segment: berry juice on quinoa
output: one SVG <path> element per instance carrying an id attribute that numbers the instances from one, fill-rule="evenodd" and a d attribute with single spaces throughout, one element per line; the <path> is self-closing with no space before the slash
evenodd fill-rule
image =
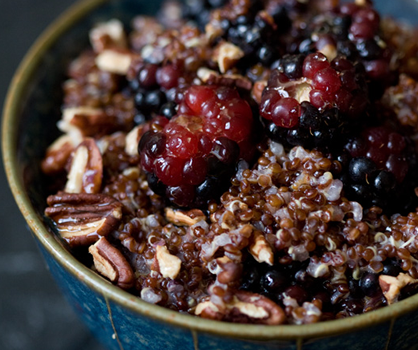
<path id="1" fill-rule="evenodd" d="M 195 0 L 182 4 L 167 0 L 156 17 L 134 16 L 130 32 L 117 20 L 97 24 L 90 32 L 91 47 L 80 54 L 68 67 L 68 79 L 63 83 L 64 97 L 59 128 L 63 133 L 47 150 L 41 168 L 52 184 L 45 214 L 50 220 L 52 230 L 64 240 L 71 251 L 82 256 L 87 265 L 114 284 L 149 303 L 201 317 L 238 323 L 275 324 L 303 324 L 353 316 L 395 303 L 418 292 L 418 175 L 417 152 L 418 115 L 417 104 L 418 78 L 416 29 L 380 17 L 369 0 L 341 3 L 328 0 L 293 1 L 281 0 Z"/>

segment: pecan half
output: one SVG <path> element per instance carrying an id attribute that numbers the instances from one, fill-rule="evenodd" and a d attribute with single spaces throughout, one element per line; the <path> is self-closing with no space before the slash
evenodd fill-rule
<path id="1" fill-rule="evenodd" d="M 59 129 L 64 132 L 69 133 L 77 130 L 80 134 L 84 135 L 84 131 L 79 128 L 80 125 L 73 121 L 82 118 L 90 118 L 90 117 L 95 119 L 99 118 L 104 115 L 104 111 L 100 108 L 95 108 L 87 106 L 81 106 L 75 107 L 64 108 L 62 112 L 62 117 L 58 124 Z"/>
<path id="2" fill-rule="evenodd" d="M 168 207 L 165 210 L 165 215 L 167 220 L 172 223 L 179 226 L 190 226 L 194 225 L 200 221 L 206 220 L 206 216 L 202 211 L 198 209 L 194 209 L 187 211 L 178 210 L 174 210 Z"/>
<path id="3" fill-rule="evenodd" d="M 65 188 L 65 192 L 72 193 L 98 193 L 102 184 L 103 168 L 103 163 L 100 151 L 94 139 L 90 138 L 85 138 L 83 142 L 78 146 L 74 152 L 70 170 L 67 177 L 68 179 Z"/>
<path id="4" fill-rule="evenodd" d="M 230 321 L 242 323 L 254 323 L 272 325 L 283 324 L 286 318 L 285 313 L 281 307 L 269 299 L 261 295 L 243 291 L 237 291 L 231 302 L 222 307 L 216 305 L 210 301 L 206 301 L 197 305 L 195 312 L 195 314 L 205 318 Z"/>
<path id="5" fill-rule="evenodd" d="M 181 267 L 181 260 L 177 256 L 170 254 L 166 246 L 156 245 L 156 252 L 154 264 L 154 268 L 159 271 L 164 278 L 168 278 L 175 279 L 180 271 Z"/>
<path id="6" fill-rule="evenodd" d="M 47 202 L 50 207 L 46 208 L 45 215 L 49 217 L 55 222 L 58 232 L 62 238 L 68 242 L 71 247 L 87 245 L 94 243 L 102 236 L 106 236 L 117 227 L 122 217 L 122 204 L 110 196 L 102 194 L 76 194 L 60 192 L 56 195 L 48 196 Z"/>
<path id="7" fill-rule="evenodd" d="M 59 173 L 63 171 L 70 157 L 72 152 L 77 145 L 74 142 L 73 138 L 69 135 L 66 134 L 61 136 L 48 147 L 45 157 L 42 161 L 41 168 L 44 173 L 48 175 L 54 175 Z"/>
<path id="8" fill-rule="evenodd" d="M 63 110 L 62 119 L 59 123 L 59 128 L 65 132 L 70 132 L 75 128 L 80 132 L 82 136 L 92 136 L 99 137 L 110 133 L 116 130 L 119 126 L 117 117 L 114 115 L 107 115 L 103 109 L 84 106 L 80 107 L 71 107 Z"/>
<path id="9" fill-rule="evenodd" d="M 124 289 L 128 289 L 132 287 L 134 283 L 134 274 L 132 268 L 126 259 L 120 251 L 109 243 L 106 238 L 102 237 L 94 244 L 89 247 L 89 252 L 93 257 L 94 266 L 100 274 L 109 279 L 113 283 Z"/>

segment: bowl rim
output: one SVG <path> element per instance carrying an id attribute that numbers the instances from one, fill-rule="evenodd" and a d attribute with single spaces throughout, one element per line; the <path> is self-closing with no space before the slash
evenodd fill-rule
<path id="1" fill-rule="evenodd" d="M 17 159 L 17 139 L 19 108 L 19 97 L 25 94 L 25 89 L 44 55 L 59 38 L 63 34 L 92 11 L 110 0 L 80 0 L 69 8 L 44 30 L 29 50 L 20 64 L 11 82 L 4 105 L 2 121 L 2 155 L 8 182 L 16 202 L 27 223 L 40 243 L 66 271 L 89 287 L 96 293 L 103 296 L 107 302 L 111 301 L 137 314 L 165 323 L 185 329 L 191 330 L 194 335 L 197 331 L 225 337 L 229 337 L 248 340 L 271 341 L 294 340 L 300 349 L 303 339 L 332 336 L 355 331 L 389 321 L 392 329 L 396 318 L 418 308 L 418 294 L 397 303 L 368 313 L 343 319 L 304 325 L 281 325 L 273 326 L 236 324 L 210 320 L 183 314 L 155 305 L 144 302 L 139 298 L 115 286 L 75 259 L 47 229 L 42 221 L 36 213 L 26 193 L 19 171 L 19 165 Z M 389 344 L 391 329 L 389 331 L 386 349 Z"/>

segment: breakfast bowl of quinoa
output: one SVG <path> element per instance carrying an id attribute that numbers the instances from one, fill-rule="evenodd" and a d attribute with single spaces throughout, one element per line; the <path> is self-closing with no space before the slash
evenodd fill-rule
<path id="1" fill-rule="evenodd" d="M 110 349 L 270 349 L 333 349 L 341 346 L 367 349 L 414 348 L 418 303 L 418 170 L 417 147 L 418 117 L 418 49 L 414 20 L 418 5 L 406 0 L 398 3 L 359 1 L 345 2 L 318 0 L 219 1 L 159 2 L 151 4 L 128 0 L 111 2 L 92 0 L 77 3 L 43 34 L 27 55 L 12 81 L 3 116 L 3 156 L 10 186 L 51 272 L 71 304 L 95 335 Z"/>

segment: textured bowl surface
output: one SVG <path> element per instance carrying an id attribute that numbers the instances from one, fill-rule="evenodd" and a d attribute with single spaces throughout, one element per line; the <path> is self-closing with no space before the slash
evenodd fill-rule
<path id="1" fill-rule="evenodd" d="M 153 14 L 159 6 L 159 1 L 127 0 L 114 1 L 98 0 L 85 0 L 76 5 L 55 22 L 34 45 L 19 68 L 12 83 L 5 106 L 3 118 L 3 157 L 10 185 L 16 200 L 32 231 L 51 272 L 69 301 L 97 337 L 110 349 L 257 349 L 388 349 L 418 349 L 418 295 L 391 306 L 366 314 L 346 319 L 302 326 L 263 326 L 230 324 L 206 320 L 184 315 L 146 303 L 112 285 L 94 273 L 69 254 L 60 241 L 45 229 L 43 213 L 45 207 L 46 185 L 42 180 L 39 164 L 46 148 L 58 135 L 55 123 L 59 119 L 62 94 L 60 87 L 68 64 L 88 43 L 88 30 L 96 22 L 116 17 L 128 24 L 134 14 Z M 396 1 L 380 0 L 375 3 L 382 12 L 417 23 L 418 4 L 411 0 Z"/>

